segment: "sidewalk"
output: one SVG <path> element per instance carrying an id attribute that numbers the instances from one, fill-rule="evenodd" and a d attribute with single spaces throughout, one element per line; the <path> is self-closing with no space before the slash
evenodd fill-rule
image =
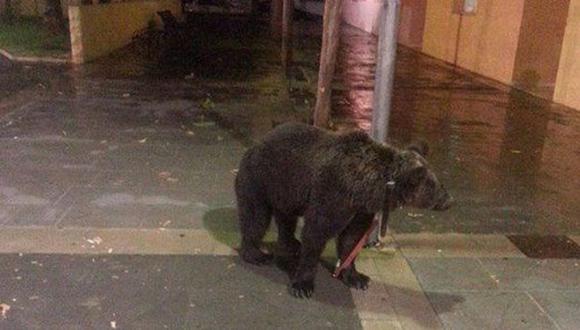
<path id="1" fill-rule="evenodd" d="M 206 37 L 211 41 L 226 36 L 226 41 L 201 47 L 172 65 L 145 61 L 123 52 L 79 70 L 54 75 L 55 83 L 41 93 L 27 93 L 0 98 L 0 109 L 9 109 L 0 116 L 0 261 L 4 266 L 0 271 L 0 329 L 208 329 L 333 328 L 356 329 L 485 329 L 575 329 L 580 323 L 576 311 L 580 305 L 580 271 L 577 247 L 580 240 L 576 218 L 560 216 L 574 213 L 576 191 L 569 191 L 575 178 L 544 177 L 544 155 L 533 184 L 520 172 L 504 171 L 503 193 L 538 184 L 554 184 L 541 195 L 559 203 L 545 210 L 559 216 L 552 223 L 535 219 L 535 209 L 530 209 L 531 220 L 517 226 L 488 223 L 489 213 L 468 213 L 494 201 L 498 181 L 480 175 L 495 165 L 483 162 L 482 147 L 498 135 L 487 136 L 486 124 L 472 125 L 472 112 L 460 112 L 463 123 L 441 121 L 447 107 L 454 109 L 477 109 L 484 112 L 490 104 L 501 109 L 505 104 L 489 97 L 506 94 L 409 52 L 400 63 L 416 69 L 420 78 L 405 75 L 406 92 L 398 94 L 400 104 L 415 104 L 412 123 L 398 132 L 397 143 L 422 135 L 433 142 L 433 162 L 456 197 L 460 211 L 434 216 L 414 210 L 399 211 L 390 232 L 398 250 L 382 253 L 366 250 L 358 264 L 373 280 L 367 292 L 350 291 L 320 266 L 315 295 L 310 301 L 297 300 L 286 294 L 287 275 L 273 267 L 254 267 L 240 262 L 235 251 L 239 239 L 232 185 L 238 163 L 245 149 L 279 122 L 307 117 L 306 113 L 293 109 L 279 64 L 277 43 L 267 38 L 267 29 L 243 29 L 237 23 Z M 568 175 L 577 161 L 563 157 L 560 150 L 573 150 L 577 144 L 567 144 L 577 131 L 578 116 L 555 108 L 546 123 L 544 154 L 556 162 L 558 174 Z M 540 249 L 528 247 L 516 234 L 540 233 L 545 230 L 559 234 L 565 247 L 534 258 L 525 255 Z M 355 84 L 344 82 L 336 100 L 348 99 L 351 105 L 368 93 L 368 71 Z M 508 152 L 537 140 L 531 136 L 497 150 L 504 165 L 528 154 Z M 341 126 L 364 125 L 368 112 L 357 112 L 359 121 L 345 107 L 338 110 Z M 499 211 L 520 216 L 524 205 L 502 202 Z M 446 100 L 440 97 L 451 76 L 455 87 Z M 333 245 L 329 243 L 324 264 L 332 264 Z M 404 123 L 408 114 L 393 113 L 393 122 Z M 455 157 L 464 160 L 445 174 L 445 166 L 455 164 Z M 427 100 L 416 96 L 423 93 L 434 97 Z M 466 152 L 473 145 L 479 145 L 478 151 Z M 427 82 L 423 72 L 434 72 Z M 526 203 L 537 199 L 524 195 Z M 464 137 L 459 132 L 481 137 Z M 456 81 L 470 81 L 457 87 Z M 476 107 L 483 98 L 485 106 Z"/>

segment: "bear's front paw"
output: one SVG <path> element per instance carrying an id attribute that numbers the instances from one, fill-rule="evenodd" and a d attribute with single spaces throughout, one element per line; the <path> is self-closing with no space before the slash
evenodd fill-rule
<path id="1" fill-rule="evenodd" d="M 354 270 L 345 270 L 340 277 L 341 281 L 347 286 L 353 288 L 364 290 L 368 289 L 368 284 L 371 278 Z"/>
<path id="2" fill-rule="evenodd" d="M 298 298 L 310 298 L 312 295 L 314 291 L 314 284 L 312 280 L 308 280 L 310 281 L 302 281 L 296 282 L 291 284 L 289 288 L 290 294 Z"/>

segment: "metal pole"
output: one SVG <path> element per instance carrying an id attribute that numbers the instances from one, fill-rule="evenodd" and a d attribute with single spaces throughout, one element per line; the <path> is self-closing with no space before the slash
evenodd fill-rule
<path id="1" fill-rule="evenodd" d="M 374 94 L 372 123 L 371 128 L 371 136 L 378 142 L 387 142 L 389 118 L 391 109 L 397 44 L 397 35 L 399 23 L 400 0 L 384 0 L 379 22 L 378 39 Z M 370 234 L 369 243 L 371 245 L 379 243 L 379 228 Z M 378 215 L 382 220 L 382 213 Z"/>

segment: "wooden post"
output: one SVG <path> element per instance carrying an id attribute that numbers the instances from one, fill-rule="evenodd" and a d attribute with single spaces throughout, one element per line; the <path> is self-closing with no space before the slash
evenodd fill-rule
<path id="1" fill-rule="evenodd" d="M 280 37 L 282 28 L 283 3 L 281 2 L 284 0 L 271 0 L 271 8 L 270 12 L 271 18 L 270 16 L 271 22 L 271 29 L 273 36 L 277 38 Z"/>
<path id="2" fill-rule="evenodd" d="M 340 27 L 342 15 L 341 16 L 343 0 L 326 0 L 325 4 L 323 20 L 323 27 L 322 44 L 320 56 L 320 63 L 316 103 L 314 113 L 314 125 L 318 127 L 328 127 L 330 117 L 331 95 L 331 85 L 335 70 L 336 54 L 339 42 Z"/>
<path id="3" fill-rule="evenodd" d="M 293 16 L 294 6 L 293 0 L 283 0 L 282 23 L 282 38 L 281 55 L 282 65 L 285 73 L 288 74 L 289 62 L 290 64 L 292 53 L 292 20 Z"/>

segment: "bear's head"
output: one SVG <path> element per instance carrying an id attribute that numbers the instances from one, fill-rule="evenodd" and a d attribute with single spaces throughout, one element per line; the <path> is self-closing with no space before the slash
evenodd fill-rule
<path id="1" fill-rule="evenodd" d="M 395 180 L 394 190 L 398 205 L 406 205 L 423 209 L 442 210 L 448 209 L 454 201 L 445 188 L 439 181 L 436 175 L 430 168 L 428 163 L 425 159 L 428 152 L 428 146 L 424 143 L 419 143 L 410 146 L 400 152 L 397 158 L 397 174 Z"/>

